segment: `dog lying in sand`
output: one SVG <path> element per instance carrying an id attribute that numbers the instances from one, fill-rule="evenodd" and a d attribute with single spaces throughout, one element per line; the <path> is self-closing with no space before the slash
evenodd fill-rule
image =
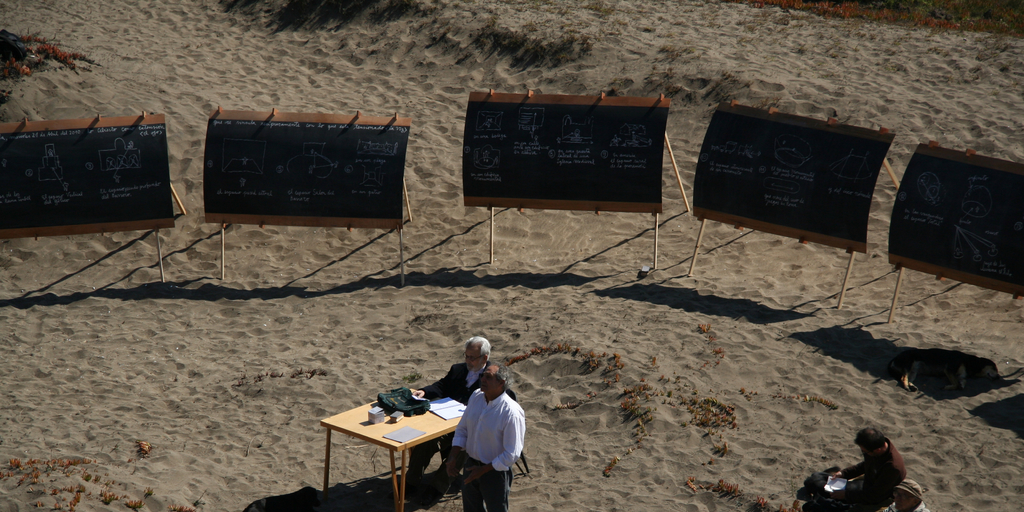
<path id="1" fill-rule="evenodd" d="M 899 354 L 888 363 L 889 374 L 898 381 L 902 387 L 910 391 L 919 390 L 912 382 L 918 375 L 937 376 L 945 376 L 951 383 L 943 389 L 949 390 L 965 388 L 966 379 L 970 377 L 984 377 L 995 381 L 1000 377 L 995 363 L 991 360 L 974 356 L 959 351 L 935 348 L 929 349 L 912 348 Z"/>
<path id="2" fill-rule="evenodd" d="M 312 487 L 307 486 L 295 492 L 289 494 L 277 496 L 272 496 L 255 501 L 246 507 L 243 512 L 313 512 L 313 508 L 320 505 L 316 490 Z"/>

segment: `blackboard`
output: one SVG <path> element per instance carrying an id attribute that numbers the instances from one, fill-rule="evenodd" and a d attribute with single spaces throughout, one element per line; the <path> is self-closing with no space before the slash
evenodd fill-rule
<path id="1" fill-rule="evenodd" d="M 0 238 L 12 238 L 168 228 L 174 226 L 165 121 L 163 115 L 139 115 L 141 116 L 7 123 L 0 125 Z"/>
<path id="2" fill-rule="evenodd" d="M 206 222 L 228 223 L 401 229 L 403 217 L 403 186 L 405 162 L 411 118 L 299 113 L 229 111 L 218 109 L 209 117 L 204 160 L 204 201 Z"/>
<path id="3" fill-rule="evenodd" d="M 466 115 L 463 154 L 464 202 L 466 206 L 481 206 L 660 213 L 662 209 L 661 185 L 665 131 L 670 101 L 666 98 L 649 98 L 483 93 L 470 94 Z"/>
<path id="4" fill-rule="evenodd" d="M 889 236 L 889 259 L 891 263 L 912 269 L 1018 295 L 1024 294 L 1024 165 L 954 150 L 921 144 L 907 165 L 892 212 Z"/>
<path id="5" fill-rule="evenodd" d="M 699 154 L 694 183 L 694 214 L 702 219 L 709 219 L 858 252 L 866 252 L 867 221 L 876 180 L 894 135 L 883 130 L 873 130 L 722 102 L 712 117 Z"/>

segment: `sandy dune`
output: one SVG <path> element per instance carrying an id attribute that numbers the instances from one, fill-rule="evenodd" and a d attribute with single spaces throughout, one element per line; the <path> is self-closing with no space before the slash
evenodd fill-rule
<path id="1" fill-rule="evenodd" d="M 84 485 L 89 493 L 76 510 L 117 510 L 99 500 L 102 491 L 144 500 L 148 511 L 183 505 L 207 511 L 240 510 L 254 499 L 322 484 L 324 434 L 318 420 L 367 401 L 418 372 L 414 387 L 430 383 L 460 356 L 461 340 L 479 333 L 492 340 L 497 360 L 560 343 L 607 355 L 593 373 L 577 355 L 535 356 L 514 365 L 528 422 L 526 445 L 532 473 L 515 480 L 513 510 L 750 510 L 758 496 L 789 507 L 808 472 L 858 460 L 853 434 L 868 423 L 883 428 L 904 454 L 910 476 L 924 485 L 930 510 L 1018 511 L 1024 490 L 1024 399 L 1021 394 L 1023 304 L 1003 294 L 910 271 L 905 280 L 895 323 L 886 323 L 896 277 L 886 253 L 888 221 L 896 189 L 883 172 L 876 187 L 867 255 L 858 254 L 843 310 L 835 307 L 848 256 L 834 249 L 710 222 L 693 277 L 686 277 L 699 223 L 686 212 L 670 167 L 665 165 L 658 270 L 641 281 L 636 270 L 653 261 L 653 219 L 648 215 L 502 210 L 496 213 L 496 264 L 487 264 L 487 211 L 462 207 L 460 153 L 467 93 L 479 90 L 573 94 L 671 95 L 669 133 L 689 193 L 694 161 L 713 108 L 726 99 L 897 133 L 889 156 L 899 176 L 918 142 L 928 142 L 1024 162 L 1024 68 L 1021 41 L 999 36 L 911 29 L 721 3 L 573 2 L 357 2 L 341 17 L 318 11 L 302 19 L 282 0 L 0 1 L 0 18 L 8 30 L 45 36 L 96 61 L 74 71 L 50 67 L 14 84 L 0 121 L 131 115 L 144 111 L 167 114 L 172 178 L 190 212 L 162 235 L 169 282 L 160 284 L 154 234 L 141 232 L 1 241 L 0 261 L 0 511 L 28 511 L 73 499 L 62 487 Z M 207 115 L 218 108 L 411 116 L 414 120 L 406 173 L 415 221 L 405 227 L 406 286 L 399 287 L 398 235 L 366 230 L 233 226 L 227 230 L 228 278 L 220 281 L 218 226 L 202 223 L 202 165 Z M 921 378 L 922 393 L 907 393 L 888 377 L 885 364 L 901 347 L 949 347 L 996 359 L 1009 379 L 1000 383 L 972 380 L 964 392 L 943 391 L 940 379 Z M 390 511 L 387 454 L 357 440 L 336 436 L 331 463 L 332 502 L 319 510 Z M 703 427 L 685 405 L 692 399 L 712 398 L 732 408 L 736 425 Z M 642 384 L 651 385 L 646 438 L 620 406 L 624 388 Z M 84 459 L 92 462 L 24 481 L 7 459 Z M 696 484 L 737 483 L 740 496 L 689 488 L 689 476 Z M 431 509 L 461 510 L 461 499 L 449 495 Z M 153 444 L 148 458 L 138 454 L 138 439 Z"/>

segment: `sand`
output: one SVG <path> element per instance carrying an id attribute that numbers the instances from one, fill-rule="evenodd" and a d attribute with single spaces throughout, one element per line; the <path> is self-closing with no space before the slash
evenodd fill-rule
<path id="1" fill-rule="evenodd" d="M 930 510 L 1019 511 L 1024 488 L 1024 400 L 1021 395 L 1023 302 L 996 292 L 908 271 L 894 323 L 886 323 L 896 278 L 885 249 L 895 187 L 883 173 L 878 180 L 869 226 L 869 252 L 858 255 L 843 309 L 835 307 L 848 259 L 841 250 L 710 222 L 693 277 L 687 277 L 699 222 L 687 213 L 669 165 L 665 167 L 658 270 L 640 280 L 636 270 L 652 263 L 654 234 L 650 215 L 500 209 L 496 215 L 496 262 L 489 265 L 487 212 L 462 206 L 460 150 L 468 92 L 482 90 L 576 94 L 670 95 L 673 99 L 668 130 L 689 193 L 697 151 L 716 103 L 728 100 L 876 129 L 884 125 L 897 135 L 889 156 L 899 176 L 920 141 L 1024 162 L 1021 41 L 1000 36 L 829 20 L 800 12 L 723 3 L 648 2 L 354 2 L 346 13 L 295 17 L 300 0 L 183 0 L 145 1 L 0 0 L 0 21 L 14 33 L 37 33 L 92 58 L 75 71 L 50 66 L 15 84 L 0 121 L 134 115 L 144 110 L 167 114 L 171 177 L 190 212 L 162 236 L 168 282 L 160 283 L 153 233 L 137 232 L 0 241 L 0 512 L 69 508 L 75 486 L 86 488 L 77 510 L 119 510 L 126 500 L 143 500 L 147 511 L 185 505 L 205 511 L 240 510 L 255 499 L 322 484 L 324 434 L 318 420 L 366 402 L 415 374 L 412 387 L 429 384 L 460 358 L 462 340 L 480 334 L 493 341 L 496 361 L 560 343 L 605 355 L 592 373 L 581 356 L 540 354 L 513 365 L 526 415 L 530 475 L 517 475 L 511 495 L 512 510 L 747 511 L 763 496 L 774 510 L 792 504 L 808 472 L 860 460 L 852 437 L 861 426 L 878 425 L 903 452 L 910 477 L 924 485 Z M 405 227 L 406 286 L 399 287 L 398 236 L 379 231 L 234 225 L 227 232 L 228 274 L 219 280 L 219 231 L 202 218 L 202 160 L 207 115 L 217 108 L 411 116 L 413 128 L 406 170 L 415 221 Z M 320 511 L 390 511 L 387 452 L 336 434 L 331 462 L 331 502 Z M 903 391 L 887 375 L 885 363 L 903 347 L 950 347 L 998 360 L 1005 382 L 970 380 L 965 391 L 944 391 L 938 378 L 919 378 L 920 394 Z M 715 398 L 732 424 L 704 427 L 685 405 L 691 399 Z M 655 408 L 643 431 L 621 406 L 625 388 L 649 384 L 638 405 Z M 58 472 L 29 460 L 90 460 Z M 449 495 L 430 510 L 461 510 L 460 497 Z M 738 497 L 707 489 L 720 481 L 738 486 Z M 99 499 L 105 490 L 122 499 L 108 506 Z M 529 36 L 509 47 L 512 32 Z M 143 457 L 137 440 L 152 445 Z"/>

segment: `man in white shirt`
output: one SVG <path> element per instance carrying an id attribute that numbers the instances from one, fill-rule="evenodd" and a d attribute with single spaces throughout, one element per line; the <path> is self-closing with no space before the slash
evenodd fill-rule
<path id="1" fill-rule="evenodd" d="M 523 409 L 504 391 L 514 383 L 511 371 L 507 366 L 489 365 L 480 376 L 480 387 L 470 398 L 466 409 L 455 431 L 452 451 L 447 464 L 448 474 L 453 477 L 458 473 L 455 461 L 457 454 L 464 450 L 468 456 L 463 469 L 464 482 L 462 491 L 464 512 L 507 512 L 509 492 L 513 477 L 511 467 L 522 453 L 525 433 L 525 415 Z"/>

